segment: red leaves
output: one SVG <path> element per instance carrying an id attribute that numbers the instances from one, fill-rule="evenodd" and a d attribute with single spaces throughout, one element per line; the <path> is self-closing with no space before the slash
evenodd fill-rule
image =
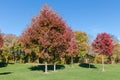
<path id="1" fill-rule="evenodd" d="M 112 41 L 113 43 L 113 41 L 110 35 L 106 33 L 100 33 L 102 34 L 98 34 L 96 39 L 93 41 L 92 46 L 95 52 L 97 52 L 101 54 L 108 55 L 112 55 L 112 52 L 114 47 Z"/>
<path id="2" fill-rule="evenodd" d="M 66 51 L 66 55 L 69 56 L 74 56 L 78 54 L 78 49 L 77 51 L 78 47 L 77 49 L 77 44 L 74 37 L 74 34 L 70 28 L 66 28 L 64 36 L 64 38 L 67 42 Z"/>
<path id="3" fill-rule="evenodd" d="M 33 32 L 32 28 L 28 26 L 25 30 L 20 37 L 20 40 L 25 47 L 30 47 L 28 46 L 32 45 L 32 42 L 34 38 Z"/>
<path id="4" fill-rule="evenodd" d="M 70 52 L 71 53 L 76 52 L 72 50 L 76 49 L 76 44 L 74 39 L 73 41 L 74 36 L 72 31 L 66 24 L 64 20 L 62 20 L 62 18 L 57 15 L 57 13 L 50 8 L 48 7 L 50 6 L 45 5 L 41 10 L 40 14 L 36 15 L 32 20 L 30 26 L 22 33 L 21 40 L 24 45 L 29 47 L 31 46 L 38 45 L 42 52 L 44 49 L 44 54 L 47 54 L 43 56 L 45 56 L 50 53 L 54 54 L 65 53 L 67 49 L 69 53 Z"/>
<path id="5" fill-rule="evenodd" d="M 66 49 L 67 54 L 66 55 L 70 56 L 74 56 L 78 55 L 77 44 L 74 38 L 72 38 L 67 47 L 67 51 Z"/>

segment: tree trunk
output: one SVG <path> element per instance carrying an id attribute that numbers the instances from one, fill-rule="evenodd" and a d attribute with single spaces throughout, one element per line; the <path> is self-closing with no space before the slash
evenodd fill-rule
<path id="1" fill-rule="evenodd" d="M 104 56 L 102 54 L 102 68 L 103 66 L 102 70 L 104 73 Z"/>
<path id="2" fill-rule="evenodd" d="M 20 57 L 19 63 L 22 63 L 22 59 Z"/>
<path id="3" fill-rule="evenodd" d="M 85 59 L 85 63 L 88 63 L 88 59 L 86 57 Z"/>
<path id="4" fill-rule="evenodd" d="M 23 60 L 21 56 L 20 57 L 20 63 L 23 63 Z"/>
<path id="5" fill-rule="evenodd" d="M 115 63 L 115 59 L 113 58 L 111 61 L 112 65 L 113 64 Z"/>
<path id="6" fill-rule="evenodd" d="M 14 63 L 16 63 L 16 56 L 17 56 L 15 52 L 14 59 Z"/>
<path id="7" fill-rule="evenodd" d="M 54 71 L 56 71 L 56 62 L 54 62 Z"/>
<path id="8" fill-rule="evenodd" d="M 73 68 L 73 56 L 71 56 L 71 65 Z"/>
<path id="9" fill-rule="evenodd" d="M 29 54 L 28 57 L 28 63 L 31 63 L 31 58 Z"/>
<path id="10" fill-rule="evenodd" d="M 4 58 L 6 59 L 6 63 L 8 63 L 8 57 Z"/>
<path id="11" fill-rule="evenodd" d="M 16 64 L 16 58 L 15 56 L 15 61 L 14 61 Z"/>
<path id="12" fill-rule="evenodd" d="M 56 71 L 56 58 L 54 61 L 54 71 Z"/>
<path id="13" fill-rule="evenodd" d="M 39 65 L 40 61 L 40 58 L 38 56 L 38 61 L 37 61 Z"/>
<path id="14" fill-rule="evenodd" d="M 54 52 L 54 71 L 56 71 L 56 56 Z"/>
<path id="15" fill-rule="evenodd" d="M 45 73 L 49 72 L 47 70 L 47 61 L 45 61 Z"/>

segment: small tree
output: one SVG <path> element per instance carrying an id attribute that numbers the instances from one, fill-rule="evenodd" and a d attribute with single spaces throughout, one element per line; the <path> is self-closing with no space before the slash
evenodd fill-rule
<path id="1" fill-rule="evenodd" d="M 67 33 L 66 38 L 69 37 L 68 39 L 70 39 L 69 42 L 66 47 L 66 56 L 71 57 L 71 65 L 73 65 L 73 57 L 74 57 L 79 54 L 78 50 L 78 46 L 76 41 L 75 38 L 74 33 L 71 31 L 73 30 L 67 29 L 66 28 L 67 32 L 66 30 Z"/>
<path id="2" fill-rule="evenodd" d="M 107 55 L 111 56 L 112 54 L 113 49 L 114 47 L 112 41 L 113 43 L 113 41 L 110 35 L 106 33 L 102 33 L 98 34 L 96 39 L 93 41 L 92 46 L 94 51 L 101 54 L 102 56 L 102 62 L 103 66 L 102 71 L 104 71 L 104 56 L 102 55 Z"/>
<path id="3" fill-rule="evenodd" d="M 71 57 L 71 65 L 73 65 L 73 57 L 74 57 L 79 54 L 77 48 L 77 43 L 76 43 L 74 38 L 72 38 L 68 45 L 68 47 L 66 51 L 68 53 L 66 55 L 70 57 Z"/>
<path id="4" fill-rule="evenodd" d="M 15 35 L 11 34 L 4 34 L 3 37 L 4 42 L 3 49 L 3 53 L 2 53 L 4 57 L 6 60 L 7 63 L 8 61 L 8 60 L 12 59 L 9 57 L 12 57 L 13 58 L 14 56 L 14 61 L 17 61 L 15 60 L 16 58 L 16 54 L 13 54 L 17 52 L 15 52 L 15 48 L 14 50 L 13 47 L 15 43 L 18 39 L 19 38 Z M 8 58 L 9 58 L 9 59 L 8 59 Z"/>
<path id="5" fill-rule="evenodd" d="M 76 31 L 74 32 L 76 41 L 78 46 L 79 57 L 83 57 L 82 58 L 84 57 L 85 59 L 85 56 L 88 51 L 89 47 L 87 41 L 88 43 L 88 37 L 86 33 L 84 32 L 78 31 Z M 87 58 L 86 61 L 87 63 Z"/>

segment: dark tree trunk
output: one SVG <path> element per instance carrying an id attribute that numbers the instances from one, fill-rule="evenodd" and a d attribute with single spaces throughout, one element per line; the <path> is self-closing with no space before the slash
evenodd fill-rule
<path id="1" fill-rule="evenodd" d="M 71 65 L 73 68 L 73 56 L 71 56 Z"/>

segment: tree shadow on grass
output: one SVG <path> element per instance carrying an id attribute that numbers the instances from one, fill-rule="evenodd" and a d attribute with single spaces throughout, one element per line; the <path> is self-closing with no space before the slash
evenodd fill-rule
<path id="1" fill-rule="evenodd" d="M 5 67 L 9 64 L 2 62 L 0 62 L 0 63 L 0 68 Z"/>
<path id="2" fill-rule="evenodd" d="M 11 72 L 4 72 L 0 73 L 0 75 L 7 75 L 13 73 Z"/>
<path id="3" fill-rule="evenodd" d="M 98 68 L 94 65 L 92 64 L 88 65 L 90 64 L 86 63 L 80 63 L 79 66 L 85 68 L 89 68 L 90 65 L 90 67 L 91 68 L 95 68 L 96 69 Z"/>
<path id="4" fill-rule="evenodd" d="M 45 70 L 45 65 L 38 65 L 36 66 L 35 66 L 28 68 L 32 71 L 36 71 L 40 70 L 44 72 Z M 56 65 L 56 70 L 64 69 L 66 67 L 63 65 Z M 50 70 L 54 70 L 54 65 L 47 65 L 49 71 Z"/>
<path id="5" fill-rule="evenodd" d="M 7 63 L 12 65 L 16 63 Z"/>

